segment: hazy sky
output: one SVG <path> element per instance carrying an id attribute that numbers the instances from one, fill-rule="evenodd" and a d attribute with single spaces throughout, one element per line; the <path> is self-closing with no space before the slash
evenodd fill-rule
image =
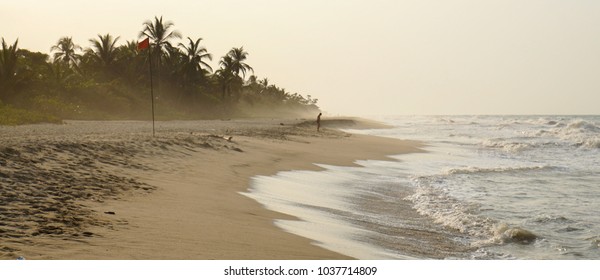
<path id="1" fill-rule="evenodd" d="M 242 46 L 250 53 L 248 61 L 259 78 L 268 77 L 270 81 L 289 91 L 316 97 L 324 111 L 331 114 L 371 115 L 388 114 L 600 114 L 600 0 L 457 0 L 392 0 L 302 0 L 176 1 L 56 0 L 52 1 L 0 0 L 0 36 L 10 43 L 19 38 L 19 47 L 47 53 L 61 36 L 72 36 L 75 42 L 83 47 L 89 47 L 88 39 L 107 33 L 121 37 L 120 43 L 137 38 L 143 22 L 157 16 L 172 21 L 184 37 L 203 38 L 203 44 L 214 57 L 211 66 L 218 69 L 218 61 L 230 48 Z"/>

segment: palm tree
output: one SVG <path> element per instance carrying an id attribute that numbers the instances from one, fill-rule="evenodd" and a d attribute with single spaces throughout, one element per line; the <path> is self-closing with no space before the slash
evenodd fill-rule
<path id="1" fill-rule="evenodd" d="M 209 73 L 213 71 L 212 67 L 202 60 L 205 59 L 212 60 L 212 54 L 208 53 L 206 48 L 198 45 L 203 38 L 198 38 L 195 42 L 188 36 L 189 44 L 190 45 L 186 46 L 180 42 L 179 47 L 183 48 L 185 52 L 184 54 L 187 59 L 186 63 L 191 70 L 197 72 L 202 72 L 203 69 L 208 69 Z"/>
<path id="2" fill-rule="evenodd" d="M 4 80 L 9 78 L 13 76 L 15 72 L 17 60 L 17 52 L 18 38 L 12 46 L 7 45 L 3 37 L 2 39 L 2 49 L 0 52 L 0 79 Z"/>
<path id="3" fill-rule="evenodd" d="M 185 45 L 181 43 L 178 46 L 183 49 L 183 52 L 179 51 L 180 57 L 181 69 L 180 67 L 181 79 L 183 88 L 187 88 L 202 81 L 206 81 L 205 74 L 213 71 L 211 67 L 203 60 L 212 60 L 212 55 L 207 52 L 206 48 L 200 46 L 201 37 L 194 41 L 188 36 L 189 45 Z"/>
<path id="4" fill-rule="evenodd" d="M 144 29 L 139 33 L 139 38 L 148 37 L 151 41 L 151 47 L 149 48 L 150 56 L 154 58 L 153 62 L 157 67 L 155 68 L 154 75 L 160 77 L 162 60 L 167 58 L 172 59 L 175 57 L 168 57 L 169 54 L 172 54 L 172 46 L 169 40 L 176 38 L 181 38 L 181 34 L 177 31 L 172 29 L 174 25 L 171 21 L 163 22 L 162 15 L 161 18 L 155 17 L 154 21 L 147 20 L 143 23 Z M 156 79 L 156 88 L 160 88 L 160 79 Z"/>
<path id="5" fill-rule="evenodd" d="M 115 61 L 117 57 L 117 47 L 115 46 L 120 37 L 113 38 L 110 34 L 102 35 L 98 34 L 98 39 L 89 39 L 90 43 L 92 43 L 92 48 L 88 51 L 92 51 L 92 56 L 97 62 L 101 63 L 103 67 L 108 67 L 112 65 Z"/>
<path id="6" fill-rule="evenodd" d="M 232 67 L 233 63 L 233 61 L 231 57 L 229 56 L 223 56 L 220 61 L 219 64 L 221 67 L 220 71 L 223 72 L 228 72 L 233 73 Z"/>
<path id="7" fill-rule="evenodd" d="M 58 40 L 57 44 L 51 47 L 51 51 L 57 51 L 54 55 L 54 61 L 61 61 L 67 65 L 77 67 L 77 62 L 80 57 L 77 53 L 76 55 L 76 50 L 81 50 L 80 46 L 74 44 L 71 37 L 63 37 Z"/>
<path id="8" fill-rule="evenodd" d="M 253 69 L 249 65 L 244 62 L 247 59 L 248 53 L 242 49 L 244 48 L 242 47 L 238 48 L 233 48 L 228 52 L 227 56 L 231 58 L 231 63 L 230 68 L 233 73 L 237 76 L 239 76 L 239 72 L 242 72 L 243 77 L 245 78 L 246 71 L 251 71 L 254 73 Z"/>
<path id="9" fill-rule="evenodd" d="M 12 46 L 7 45 L 3 37 L 2 40 L 2 48 L 0 51 L 0 100 L 6 98 L 6 93 L 10 87 L 16 83 L 15 77 L 17 65 L 18 51 L 17 47 L 18 43 L 18 38 Z"/>
<path id="10" fill-rule="evenodd" d="M 170 44 L 169 40 L 176 38 L 181 38 L 181 34 L 175 30 L 171 30 L 174 25 L 172 21 L 163 22 L 162 16 L 159 18 L 155 16 L 154 22 L 149 20 L 143 23 L 144 27 L 143 31 L 140 32 L 139 37 L 148 37 L 153 43 L 151 44 L 155 46 L 156 57 L 157 56 L 160 58 L 163 54 L 167 52 L 166 46 Z"/>
<path id="11" fill-rule="evenodd" d="M 241 48 L 232 48 L 226 55 L 221 58 L 220 64 L 221 68 L 217 72 L 217 78 L 222 88 L 222 99 L 225 99 L 225 95 L 231 95 L 232 90 L 234 87 L 239 90 L 240 90 L 243 83 L 243 78 L 248 70 L 254 72 L 252 68 L 244 62 L 247 59 L 248 53 Z M 241 71 L 242 77 L 238 76 Z"/>
<path id="12" fill-rule="evenodd" d="M 231 90 L 231 84 L 235 76 L 234 75 L 232 69 L 233 59 L 229 56 L 224 56 L 219 63 L 222 69 L 217 70 L 215 74 L 216 74 L 217 80 L 221 87 L 222 93 L 222 100 L 225 100 L 226 95 L 230 94 Z"/>

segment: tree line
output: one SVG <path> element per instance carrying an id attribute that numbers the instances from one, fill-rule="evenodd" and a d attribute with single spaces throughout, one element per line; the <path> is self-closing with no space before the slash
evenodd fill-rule
<path id="1" fill-rule="evenodd" d="M 282 116 L 297 117 L 303 114 L 314 114 L 318 109 L 316 99 L 289 92 L 269 82 L 267 78 L 260 79 L 254 74 L 254 70 L 246 61 L 249 55 L 243 47 L 235 47 L 219 59 L 219 69 L 212 69 L 208 62 L 214 58 L 201 43 L 202 38 L 185 38 L 174 28 L 174 24 L 159 17 L 144 22 L 138 40 L 131 40 L 119 45 L 121 38 L 108 34 L 100 34 L 89 40 L 89 47 L 83 48 L 75 43 L 71 37 L 62 37 L 50 49 L 51 55 L 18 48 L 18 39 L 11 45 L 3 39 L 0 55 L 0 123 L 20 123 L 66 119 L 148 119 L 151 100 L 149 94 L 151 80 L 155 91 L 156 112 L 159 119 L 191 119 L 259 116 L 266 117 Z M 138 48 L 139 41 L 149 37 L 149 47 Z M 5 120 L 16 116 L 25 116 L 23 121 Z M 153 69 L 151 78 L 149 67 Z"/>

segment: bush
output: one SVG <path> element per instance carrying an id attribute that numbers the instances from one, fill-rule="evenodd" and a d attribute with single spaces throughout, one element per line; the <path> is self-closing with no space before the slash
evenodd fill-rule
<path id="1" fill-rule="evenodd" d="M 51 115 L 38 112 L 15 108 L 11 107 L 11 106 L 0 103 L 0 125 L 17 125 L 39 123 L 63 123 L 60 119 L 56 117 Z"/>

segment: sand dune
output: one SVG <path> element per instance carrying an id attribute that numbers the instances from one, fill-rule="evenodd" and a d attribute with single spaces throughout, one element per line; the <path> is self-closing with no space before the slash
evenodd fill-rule
<path id="1" fill-rule="evenodd" d="M 16 127 L 0 127 L 0 234 L 0 258 L 11 259 L 21 256 L 31 259 L 335 259 L 346 257 L 313 245 L 312 241 L 279 230 L 273 224 L 273 219 L 289 217 L 263 209 L 257 202 L 239 194 L 247 189 L 249 178 L 255 175 L 270 175 L 282 170 L 318 168 L 313 163 L 347 165 L 358 159 L 383 158 L 389 154 L 418 151 L 418 143 L 347 134 L 327 127 L 333 125 L 366 126 L 357 120 L 324 121 L 324 130 L 318 134 L 312 121 L 286 120 L 234 120 L 217 121 L 160 122 L 156 138 L 150 136 L 147 122 L 68 122 L 64 125 L 39 125 Z"/>

